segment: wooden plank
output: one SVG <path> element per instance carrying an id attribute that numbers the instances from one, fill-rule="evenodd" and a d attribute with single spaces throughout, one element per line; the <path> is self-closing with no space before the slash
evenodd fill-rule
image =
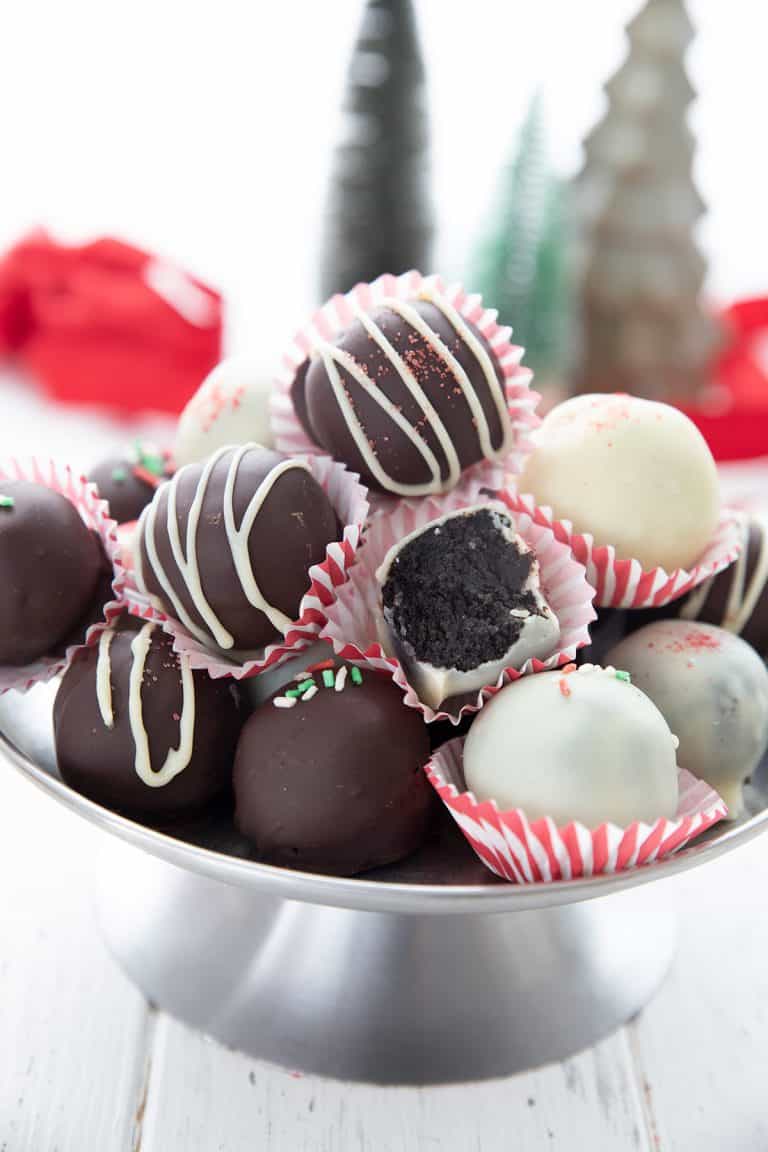
<path id="1" fill-rule="evenodd" d="M 158 1023 L 152 1060 L 152 1072 L 142 1135 L 141 1152 L 166 1152 L 171 1148 L 184 1148 L 186 1152 L 288 1152 L 472 1152 L 509 1152 L 509 1148 L 566 1150 L 588 1148 L 593 1152 L 650 1152 L 625 1037 L 621 1033 L 561 1066 L 550 1066 L 526 1075 L 478 1084 L 422 1089 L 351 1085 L 286 1071 L 232 1052 L 164 1017 Z"/>
<path id="2" fill-rule="evenodd" d="M 768 843 L 764 837 L 725 858 L 676 881 L 682 914 L 681 945 L 677 965 L 657 998 L 630 1028 L 629 1041 L 635 1062 L 637 1079 L 652 1136 L 652 1148 L 670 1152 L 763 1152 L 768 1146 L 768 1112 L 765 1105 L 768 1056 L 768 922 L 763 895 L 768 889 Z"/>
<path id="3" fill-rule="evenodd" d="M 41 794 L 4 765 L 0 765 L 0 872 L 3 877 L 0 900 L 0 1148 L 5 1152 L 125 1152 L 134 1147 L 134 1118 L 141 1093 L 149 1014 L 141 997 L 117 969 L 101 943 L 91 915 L 87 870 L 94 857 L 95 831 Z"/>

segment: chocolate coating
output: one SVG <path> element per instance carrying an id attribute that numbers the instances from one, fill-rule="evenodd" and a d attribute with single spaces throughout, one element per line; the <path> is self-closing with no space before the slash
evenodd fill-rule
<path id="1" fill-rule="evenodd" d="M 98 539 L 88 528 L 73 505 L 66 497 L 44 486 L 24 481 L 2 481 L 0 492 L 12 500 L 14 505 L 0 508 L 0 582 L 3 592 L 0 602 L 0 664 L 24 665 L 53 652 L 67 640 L 91 605 L 103 567 L 103 552 Z"/>
<path id="2" fill-rule="evenodd" d="M 240 456 L 240 449 L 223 449 L 205 463 L 186 465 L 171 481 L 159 488 L 150 507 L 143 514 L 139 525 L 140 583 L 165 612 L 192 630 L 206 645 L 228 651 L 248 651 L 269 643 L 297 617 L 302 598 L 309 588 L 308 568 L 325 559 L 326 546 L 340 535 L 336 514 L 323 489 L 305 468 L 296 462 L 274 478 L 248 532 L 243 560 L 250 570 L 260 593 L 273 613 L 273 618 L 249 600 L 236 567 L 236 546 L 227 530 L 226 517 L 229 504 L 226 488 L 228 476 L 234 475 L 231 506 L 235 528 L 239 529 L 249 506 L 260 487 L 284 461 L 275 452 L 256 446 L 248 446 Z M 169 529 L 169 500 L 173 492 L 176 498 L 176 516 L 184 557 L 197 563 L 201 582 L 197 593 L 175 559 Z M 196 497 L 200 510 L 193 549 L 187 547 L 188 524 Z M 201 594 L 212 613 L 231 641 L 226 643 L 201 612 Z M 148 538 L 154 541 L 159 562 L 174 593 L 170 597 L 148 547 Z M 206 481 L 205 470 L 215 458 L 214 466 Z"/>
<path id="3" fill-rule="evenodd" d="M 376 477 L 366 456 L 355 441 L 336 396 L 326 363 L 320 355 L 298 370 L 292 392 L 296 415 L 311 438 L 328 452 L 359 474 L 367 485 L 380 490 L 398 491 L 397 485 L 424 485 L 426 491 L 438 492 L 452 486 L 448 457 L 437 433 L 434 420 L 426 415 L 403 379 L 396 362 L 357 319 L 333 345 L 343 351 L 384 394 L 433 452 L 441 470 L 436 482 L 422 454 L 376 398 L 371 397 L 346 367 L 334 362 L 369 449 L 389 478 L 388 482 Z M 455 450 L 462 471 L 484 457 L 478 431 L 478 424 L 450 363 L 418 330 L 391 308 L 384 306 L 371 313 L 371 318 L 429 399 Z M 509 422 L 505 407 L 502 419 L 480 359 L 439 307 L 426 299 L 407 302 L 441 341 L 465 371 L 486 420 L 493 451 L 500 450 L 509 435 Z M 495 387 L 504 396 L 504 374 L 487 340 L 471 323 L 465 325 L 490 359 Z"/>
<path id="4" fill-rule="evenodd" d="M 321 686 L 311 700 L 300 699 L 294 708 L 282 709 L 268 701 L 253 714 L 243 728 L 235 760 L 236 823 L 243 834 L 254 844 L 259 860 L 303 870 L 349 875 L 399 860 L 419 848 L 427 833 L 432 801 L 431 788 L 422 769 L 429 756 L 429 737 L 419 713 L 404 706 L 401 693 L 386 676 L 364 671 L 362 684 L 346 683 L 343 692 Z"/>
<path id="5" fill-rule="evenodd" d="M 146 506 L 150 503 L 159 484 L 172 474 L 170 466 L 166 466 L 163 476 L 156 476 L 141 468 L 137 453 L 120 456 L 110 457 L 100 462 L 89 471 L 89 479 L 96 484 L 101 497 L 108 502 L 112 517 L 120 524 L 137 520 Z M 154 482 L 150 484 L 150 477 Z"/>
<path id="6" fill-rule="evenodd" d="M 114 630 L 109 651 L 111 694 L 114 722 L 112 729 L 104 721 L 97 696 L 98 646 L 80 650 L 61 681 L 54 708 L 54 733 L 58 767 L 64 781 L 75 790 L 106 807 L 132 817 L 152 821 L 165 820 L 198 811 L 228 786 L 242 718 L 236 689 L 230 680 L 213 680 L 203 671 L 193 671 L 194 699 L 194 733 L 191 757 L 185 767 L 167 784 L 153 788 L 145 783 L 136 770 L 136 745 L 129 716 L 130 674 L 135 659 L 131 646 L 138 632 L 130 625 L 123 630 Z M 159 771 L 170 749 L 179 747 L 184 697 L 179 659 L 173 652 L 171 638 L 154 627 L 140 688 L 143 727 L 147 734 L 152 770 Z"/>

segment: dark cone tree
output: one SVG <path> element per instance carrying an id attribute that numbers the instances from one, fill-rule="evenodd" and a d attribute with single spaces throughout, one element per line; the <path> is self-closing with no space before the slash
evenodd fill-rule
<path id="1" fill-rule="evenodd" d="M 397 274 L 412 268 L 430 272 L 433 231 L 429 185 L 429 138 L 424 67 L 411 0 L 368 0 L 349 68 L 347 90 L 343 106 L 343 133 L 334 158 L 326 212 L 320 282 L 322 298 L 346 291 L 359 281 L 371 281 L 384 272 Z"/>
<path id="2" fill-rule="evenodd" d="M 716 342 L 716 328 L 700 301 L 707 266 L 696 244 L 695 229 L 704 208 L 692 176 L 695 141 L 686 121 L 694 93 L 685 71 L 685 54 L 694 34 L 683 0 L 647 0 L 627 28 L 629 48 L 625 61 L 606 86 L 607 112 L 584 142 L 585 164 L 575 186 L 580 242 L 581 361 L 576 384 L 581 391 L 627 391 L 654 399 L 692 402 L 706 381 L 709 362 Z"/>

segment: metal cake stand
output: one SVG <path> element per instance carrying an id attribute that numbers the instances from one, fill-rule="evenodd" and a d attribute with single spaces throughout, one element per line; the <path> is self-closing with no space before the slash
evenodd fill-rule
<path id="1" fill-rule="evenodd" d="M 649 1000 L 667 972 L 675 950 L 675 888 L 657 882 L 703 864 L 744 843 L 768 827 L 768 786 L 749 789 L 750 812 L 739 823 L 719 825 L 702 841 L 666 861 L 616 876 L 521 887 L 497 882 L 478 861 L 448 818 L 425 849 L 401 865 L 349 880 L 280 869 L 249 860 L 226 811 L 200 825 L 159 832 L 120 817 L 73 792 L 57 777 L 52 745 L 51 712 L 55 683 L 0 698 L 0 753 L 44 791 L 103 830 L 101 859 L 95 869 L 102 929 L 115 958 L 152 1003 L 231 1046 L 287 1066 L 346 1079 L 396 1083 L 468 1080 L 507 1074 L 567 1056 L 620 1026 Z"/>

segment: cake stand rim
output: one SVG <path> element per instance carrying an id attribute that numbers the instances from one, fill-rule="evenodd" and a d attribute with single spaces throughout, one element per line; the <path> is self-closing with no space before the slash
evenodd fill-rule
<path id="1" fill-rule="evenodd" d="M 687 848 L 664 860 L 614 874 L 531 884 L 463 885 L 414 884 L 302 872 L 266 864 L 191 843 L 139 823 L 110 810 L 74 791 L 18 749 L 0 728 L 0 757 L 53 799 L 103 831 L 176 866 L 233 885 L 257 888 L 283 899 L 365 911 L 416 914 L 483 914 L 511 912 L 566 905 L 604 896 L 675 875 L 715 859 L 768 830 L 768 807 L 738 825 L 722 824 L 723 834 Z"/>

